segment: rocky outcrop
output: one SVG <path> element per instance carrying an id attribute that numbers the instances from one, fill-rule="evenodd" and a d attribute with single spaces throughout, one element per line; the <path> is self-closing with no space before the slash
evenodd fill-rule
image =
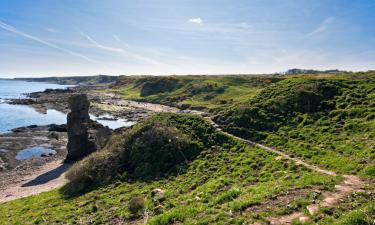
<path id="1" fill-rule="evenodd" d="M 104 147 L 111 135 L 111 130 L 107 127 L 105 127 L 98 123 L 90 120 L 89 114 L 89 110 L 90 104 L 85 94 L 78 94 L 70 97 L 69 101 L 69 105 L 71 112 L 68 114 L 67 119 L 68 144 L 67 147 L 68 153 L 65 161 L 76 161 L 81 159 L 93 152 Z"/>
<path id="2" fill-rule="evenodd" d="M 86 95 L 82 94 L 73 96 L 69 99 L 69 106 L 71 110 L 67 117 L 68 144 L 67 147 L 68 153 L 65 161 L 76 161 L 81 159 L 96 150 L 95 145 L 92 141 L 89 141 L 88 133 L 88 129 L 90 120 L 89 113 L 88 114 L 90 104 L 88 100 Z"/>

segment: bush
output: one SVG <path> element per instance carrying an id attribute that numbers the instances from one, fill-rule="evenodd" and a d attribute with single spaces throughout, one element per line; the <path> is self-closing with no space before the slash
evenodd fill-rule
<path id="1" fill-rule="evenodd" d="M 119 168 L 118 164 L 118 159 L 112 152 L 106 151 L 100 151 L 92 154 L 81 161 L 73 165 L 66 174 L 66 178 L 71 182 L 74 191 L 82 191 L 87 187 L 93 184 L 98 184 L 105 183 L 115 176 Z"/>
<path id="2" fill-rule="evenodd" d="M 71 182 L 71 185 L 77 190 L 81 190 L 90 186 L 103 184 L 116 177 L 125 177 L 129 179 L 139 179 L 144 180 L 167 176 L 173 173 L 181 171 L 188 162 L 194 160 L 206 146 L 208 147 L 228 141 L 228 138 L 216 132 L 214 128 L 207 122 L 198 116 L 177 114 L 164 113 L 155 116 L 126 130 L 123 130 L 114 135 L 103 150 L 94 153 L 74 165 L 68 172 L 66 176 Z"/>
<path id="3" fill-rule="evenodd" d="M 129 149 L 124 152 L 124 156 L 122 157 L 125 161 L 125 165 L 124 169 L 137 178 L 146 178 L 159 177 L 172 172 L 176 165 L 189 161 L 199 154 L 203 146 L 199 143 L 191 140 L 188 136 L 184 134 L 176 128 L 162 123 L 156 123 L 146 127 L 135 134 L 133 139 L 129 144 Z"/>
<path id="4" fill-rule="evenodd" d="M 302 115 L 322 112 L 332 110 L 335 106 L 334 97 L 342 94 L 342 89 L 348 85 L 344 82 L 329 80 L 307 79 L 288 79 L 270 86 L 264 90 L 248 103 L 226 109 L 218 113 L 217 117 L 217 121 L 229 127 L 246 128 L 246 130 L 260 131 L 274 131 L 285 125 L 297 125 L 302 121 L 297 121 Z M 248 134 L 244 137 L 249 137 L 255 135 Z"/>
<path id="5" fill-rule="evenodd" d="M 135 214 L 139 212 L 144 209 L 145 205 L 145 202 L 143 198 L 141 197 L 134 197 L 130 200 L 129 204 L 129 208 L 128 206 L 130 212 L 133 214 Z"/>

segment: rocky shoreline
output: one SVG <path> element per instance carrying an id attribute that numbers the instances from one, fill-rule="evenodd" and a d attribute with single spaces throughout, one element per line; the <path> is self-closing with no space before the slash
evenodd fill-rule
<path id="1" fill-rule="evenodd" d="M 68 100 L 71 96 L 79 94 L 86 94 L 91 104 L 89 114 L 98 117 L 102 117 L 103 120 L 109 118 L 107 115 L 111 115 L 110 120 L 125 119 L 129 121 L 138 121 L 148 117 L 152 111 L 146 110 L 136 106 L 138 105 L 123 100 L 117 95 L 105 92 L 105 87 L 93 87 L 80 86 L 76 87 L 63 89 L 50 89 L 40 92 L 34 92 L 27 95 L 27 98 L 21 99 L 8 99 L 5 101 L 9 104 L 20 105 L 27 105 L 34 108 L 37 111 L 44 114 L 47 110 L 52 109 L 62 112 L 69 113 Z"/>
<path id="2" fill-rule="evenodd" d="M 35 169 L 45 164 L 55 161 L 60 161 L 66 158 L 67 152 L 66 148 L 68 141 L 66 124 L 62 125 L 52 125 L 40 126 L 35 125 L 13 129 L 10 133 L 0 134 L 0 188 L 12 183 L 30 173 Z M 123 100 L 120 96 L 110 93 L 105 92 L 105 87 L 88 87 L 81 86 L 65 89 L 48 89 L 42 92 L 36 92 L 27 94 L 27 98 L 21 99 L 6 99 L 7 104 L 26 105 L 33 108 L 40 113 L 45 113 L 47 110 L 52 109 L 66 113 L 70 112 L 68 100 L 71 96 L 79 94 L 86 94 L 90 103 L 90 108 L 89 113 L 98 120 L 103 120 L 114 121 L 120 119 L 135 122 L 142 120 L 158 112 L 176 112 L 180 111 L 179 109 L 161 105 Z M 17 160 L 16 157 L 19 151 L 36 146 L 55 150 L 57 154 L 49 155 L 47 154 L 42 157 L 34 157 L 24 160 Z"/>
<path id="3" fill-rule="evenodd" d="M 65 158 L 67 151 L 66 152 L 67 136 L 66 129 L 62 126 L 51 124 L 53 125 L 41 126 L 37 126 L 35 125 L 13 129 L 13 131 L 5 134 L 0 134 L 0 190 L 14 183 L 22 181 L 23 178 L 32 174 L 34 170 L 43 165 Z M 17 157 L 20 151 L 29 151 L 25 153 L 32 153 L 32 150 L 39 150 L 35 148 L 46 149 L 53 149 L 54 154 L 45 154 L 41 153 L 39 157 L 31 157 L 26 159 L 18 160 Z"/>

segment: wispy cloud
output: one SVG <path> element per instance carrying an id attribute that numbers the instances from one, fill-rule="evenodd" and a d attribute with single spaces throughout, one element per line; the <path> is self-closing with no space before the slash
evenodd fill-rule
<path id="1" fill-rule="evenodd" d="M 96 47 L 107 51 L 118 53 L 126 57 L 132 58 L 137 60 L 140 61 L 147 62 L 145 63 L 156 65 L 164 65 L 156 60 L 155 60 L 146 56 L 140 55 L 136 53 L 131 52 L 130 50 L 126 50 L 122 48 L 118 48 L 101 44 L 94 40 L 94 39 L 83 32 L 80 32 L 81 35 L 85 37 L 88 41 Z M 123 43 L 121 39 L 116 35 L 114 35 L 115 40 L 117 36 L 119 42 Z"/>
<path id="2" fill-rule="evenodd" d="M 187 21 L 190 23 L 202 25 L 203 24 L 203 20 L 202 19 L 198 17 L 199 18 L 191 18 Z"/>
<path id="3" fill-rule="evenodd" d="M 1 21 L 0 22 L 0 28 L 1 28 L 8 31 L 18 35 L 29 39 L 35 41 L 44 45 L 55 49 L 69 54 L 83 59 L 90 62 L 96 63 L 98 62 L 86 56 L 68 49 L 64 48 L 50 42 L 44 40 L 38 37 L 31 35 L 19 30 L 16 28 L 12 26 Z"/>
<path id="4" fill-rule="evenodd" d="M 117 36 L 119 35 L 114 34 L 113 37 L 115 40 L 121 42 L 122 40 Z"/>
<path id="5" fill-rule="evenodd" d="M 113 37 L 113 38 L 123 46 L 125 46 L 127 48 L 131 47 L 121 39 L 118 35 L 114 34 Z"/>
<path id="6" fill-rule="evenodd" d="M 109 46 L 107 46 L 100 44 L 94 40 L 89 36 L 83 32 L 80 32 L 80 34 L 86 38 L 90 43 L 97 47 L 105 50 L 115 52 L 122 53 L 125 51 L 122 49 Z"/>
<path id="7" fill-rule="evenodd" d="M 59 33 L 60 31 L 54 28 L 47 28 L 46 30 L 52 33 Z"/>
<path id="8" fill-rule="evenodd" d="M 336 19 L 333 17 L 329 17 L 327 18 L 321 23 L 319 27 L 318 27 L 313 31 L 306 36 L 310 37 L 317 36 L 325 32 L 334 21 Z"/>

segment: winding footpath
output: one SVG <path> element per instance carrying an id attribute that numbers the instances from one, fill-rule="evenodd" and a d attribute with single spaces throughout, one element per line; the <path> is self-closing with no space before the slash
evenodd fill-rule
<path id="1" fill-rule="evenodd" d="M 42 167 L 31 176 L 16 184 L 4 190 L 2 195 L 0 195 L 0 203 L 36 194 L 54 189 L 62 186 L 67 182 L 64 176 L 65 171 L 70 167 L 68 166 L 64 166 L 59 160 Z M 158 104 L 136 102 L 132 101 L 119 100 L 108 102 L 108 103 L 116 105 L 128 105 L 157 113 L 160 112 L 185 113 L 198 115 L 207 120 L 217 130 L 235 139 L 252 146 L 257 147 L 280 156 L 288 160 L 292 161 L 298 165 L 303 166 L 311 170 L 325 175 L 334 176 L 340 176 L 334 172 L 318 167 L 318 166 L 307 163 L 300 159 L 290 156 L 284 152 L 258 143 L 247 140 L 223 131 L 218 124 L 216 124 L 208 114 L 204 112 L 191 110 L 181 110 L 176 108 Z M 353 192 L 360 192 L 366 183 L 358 177 L 353 175 L 343 175 L 344 180 L 339 184 L 335 186 L 335 190 L 331 192 L 327 191 L 322 193 L 323 199 L 318 203 L 308 205 L 306 208 L 309 213 L 309 216 L 302 212 L 295 212 L 291 214 L 277 217 L 268 218 L 268 222 L 271 224 L 290 224 L 297 219 L 301 222 L 305 222 L 309 220 L 311 216 L 315 214 L 323 207 L 333 207 L 337 202 Z"/>
<path id="2" fill-rule="evenodd" d="M 321 207 L 329 208 L 333 207 L 341 200 L 353 192 L 362 192 L 366 183 L 357 176 L 353 175 L 341 175 L 344 179 L 340 184 L 336 185 L 334 191 L 327 191 L 322 193 L 323 198 L 319 203 L 309 204 L 306 208 L 310 215 L 307 215 L 303 212 L 295 212 L 291 214 L 277 217 L 272 217 L 268 218 L 268 222 L 273 225 L 280 224 L 292 224 L 293 221 L 298 220 L 303 223 L 309 221 L 311 216 L 315 215 Z M 162 112 L 185 113 L 198 115 L 205 119 L 217 130 L 235 139 L 247 144 L 276 154 L 288 160 L 292 161 L 297 165 L 303 166 L 311 170 L 322 174 L 336 177 L 338 174 L 333 171 L 323 169 L 315 165 L 312 165 L 298 158 L 292 157 L 284 152 L 277 149 L 266 146 L 234 135 L 222 130 L 219 125 L 215 123 L 209 115 L 205 112 L 193 110 L 182 110 L 172 107 L 158 104 L 148 103 L 142 103 L 131 101 L 123 101 L 123 103 L 129 104 L 135 107 L 156 112 Z"/>
<path id="3" fill-rule="evenodd" d="M 292 224 L 293 221 L 298 220 L 303 223 L 309 221 L 311 216 L 317 213 L 321 207 L 329 208 L 334 207 L 335 204 L 348 195 L 353 192 L 362 192 L 365 182 L 358 177 L 354 175 L 343 175 L 344 179 L 341 183 L 335 186 L 335 190 L 332 192 L 322 192 L 323 200 L 319 203 L 309 204 L 306 208 L 310 215 L 306 215 L 302 212 L 295 212 L 291 214 L 277 217 L 267 218 L 271 225 L 282 224 Z M 219 131 L 235 139 L 247 144 L 251 146 L 257 147 L 262 149 L 279 155 L 288 160 L 290 160 L 296 163 L 296 165 L 300 165 L 305 167 L 313 171 L 323 174 L 333 176 L 338 176 L 335 172 L 323 169 L 317 166 L 309 164 L 300 159 L 292 157 L 285 153 L 279 150 L 254 142 L 247 140 L 231 134 L 224 131 L 209 117 L 205 117 L 208 122 L 212 125 Z"/>

